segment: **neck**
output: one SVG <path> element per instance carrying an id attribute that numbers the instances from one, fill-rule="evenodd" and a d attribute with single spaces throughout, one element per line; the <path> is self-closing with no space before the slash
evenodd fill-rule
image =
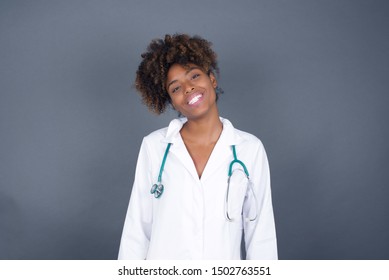
<path id="1" fill-rule="evenodd" d="M 218 115 L 208 118 L 204 118 L 193 120 L 189 120 L 186 122 L 181 130 L 181 134 L 183 138 L 187 141 L 199 143 L 213 143 L 217 141 L 222 131 L 223 127 L 222 123 L 220 120 Z"/>

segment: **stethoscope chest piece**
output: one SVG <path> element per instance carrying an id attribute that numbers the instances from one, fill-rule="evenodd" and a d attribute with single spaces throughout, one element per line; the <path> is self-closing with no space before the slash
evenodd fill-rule
<path id="1" fill-rule="evenodd" d="M 154 184 L 151 189 L 150 192 L 152 195 L 153 193 L 155 198 L 160 198 L 162 195 L 164 191 L 164 185 L 159 182 L 155 184 Z"/>

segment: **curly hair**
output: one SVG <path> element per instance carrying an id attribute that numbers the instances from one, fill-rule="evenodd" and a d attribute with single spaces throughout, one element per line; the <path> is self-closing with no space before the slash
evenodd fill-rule
<path id="1" fill-rule="evenodd" d="M 164 39 L 156 39 L 152 40 L 148 47 L 146 52 L 141 55 L 143 59 L 140 64 L 136 73 L 135 86 L 142 98 L 143 103 L 153 112 L 157 114 L 163 113 L 171 102 L 170 97 L 166 89 L 166 81 L 169 68 L 174 64 L 179 64 L 185 66 L 189 64 L 194 64 L 202 68 L 205 73 L 210 74 L 219 74 L 217 62 L 217 55 L 211 48 L 212 43 L 198 36 L 190 36 L 186 34 L 179 34 L 171 35 L 167 34 Z M 221 88 L 217 87 L 216 90 L 217 95 L 223 92 Z"/>

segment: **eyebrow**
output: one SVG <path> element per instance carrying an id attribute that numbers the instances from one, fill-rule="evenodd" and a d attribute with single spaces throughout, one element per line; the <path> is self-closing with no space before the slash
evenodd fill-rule
<path id="1" fill-rule="evenodd" d="M 193 66 L 189 67 L 187 71 L 185 72 L 185 76 L 186 75 L 192 71 L 193 70 L 197 69 L 202 70 L 200 67 L 196 66 Z M 168 90 L 170 86 L 176 82 L 177 82 L 177 80 L 173 80 L 169 82 L 167 86 L 167 88 Z"/>

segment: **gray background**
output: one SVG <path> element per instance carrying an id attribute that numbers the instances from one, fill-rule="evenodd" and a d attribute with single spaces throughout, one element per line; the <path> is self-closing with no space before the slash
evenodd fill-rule
<path id="1" fill-rule="evenodd" d="M 268 1 L 123 1 L 7 1 L 1 0 L 0 8 L 0 259 L 116 259 L 139 147 L 143 136 L 156 129 L 166 126 L 175 113 L 171 112 L 159 117 L 148 112 L 133 89 L 133 79 L 142 53 L 151 39 L 175 32 L 198 34 L 212 41 L 218 54 L 221 71 L 219 83 L 226 93 L 219 99 L 221 115 L 230 119 L 235 126 L 258 136 L 267 149 L 272 175 L 273 200 L 281 259 L 389 259 L 388 151 L 389 21 L 389 5 L 387 1 L 354 1 L 348 0 L 314 1 L 309 0 L 287 1 L 276 0 Z"/>

